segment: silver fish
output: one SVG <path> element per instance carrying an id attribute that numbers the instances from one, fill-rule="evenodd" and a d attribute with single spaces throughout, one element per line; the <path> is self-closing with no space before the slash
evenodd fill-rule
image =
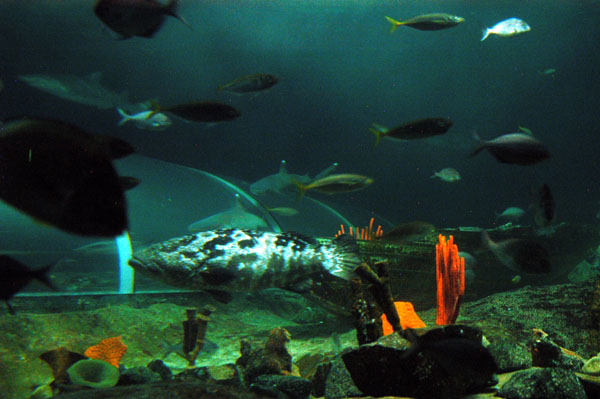
<path id="1" fill-rule="evenodd" d="M 101 84 L 101 80 L 102 76 L 100 72 L 96 72 L 83 77 L 63 74 L 51 75 L 38 74 L 30 75 L 21 75 L 17 78 L 28 85 L 60 98 L 86 105 L 93 106 L 99 109 L 109 109 L 115 107 L 125 107 L 129 105 L 128 96 L 127 92 L 116 93 L 108 89 Z"/>
<path id="2" fill-rule="evenodd" d="M 531 27 L 524 21 L 517 18 L 510 18 L 496 24 L 492 28 L 488 28 L 483 31 L 483 36 L 481 41 L 485 40 L 490 34 L 494 34 L 498 36 L 504 37 L 508 37 L 524 33 L 530 31 Z"/>
<path id="3" fill-rule="evenodd" d="M 293 233 L 278 233 L 233 229 L 225 229 L 195 233 L 154 244 L 135 253 L 129 263 L 136 270 L 178 287 L 228 294 L 235 291 L 250 292 L 273 287 L 291 290 L 310 280 L 311 275 L 323 272 L 348 280 L 353 277 L 353 270 L 361 263 L 356 242 L 351 237 L 344 235 L 333 240 L 331 244 L 321 245 L 313 239 Z"/>
<path id="4" fill-rule="evenodd" d="M 481 140 L 477 135 L 473 136 L 479 141 L 479 145 L 472 151 L 471 156 L 474 156 L 486 148 L 498 162 L 502 163 L 524 165 L 532 165 L 549 158 L 550 154 L 544 143 L 529 135 L 521 133 L 510 133 L 495 138 L 491 140 Z"/>

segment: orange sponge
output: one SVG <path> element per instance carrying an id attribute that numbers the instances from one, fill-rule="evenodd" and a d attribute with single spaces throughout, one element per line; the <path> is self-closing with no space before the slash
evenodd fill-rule
<path id="1" fill-rule="evenodd" d="M 128 348 L 121 340 L 120 336 L 108 338 L 101 341 L 99 344 L 90 347 L 83 353 L 89 358 L 103 360 L 118 368 L 119 367 L 119 363 Z"/>
<path id="2" fill-rule="evenodd" d="M 397 311 L 400 318 L 401 324 L 402 329 L 411 328 L 422 328 L 426 326 L 416 313 L 412 304 L 413 303 L 408 302 L 396 301 L 394 303 Z M 392 327 L 388 321 L 384 313 L 381 317 L 382 321 L 383 333 L 385 335 L 391 334 L 393 331 Z"/>

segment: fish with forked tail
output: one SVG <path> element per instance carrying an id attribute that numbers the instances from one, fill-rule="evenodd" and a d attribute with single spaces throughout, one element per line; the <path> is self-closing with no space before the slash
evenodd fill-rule
<path id="1" fill-rule="evenodd" d="M 352 278 L 354 269 L 361 263 L 356 242 L 351 237 L 343 235 L 333 240 L 331 244 L 321 245 L 311 238 L 294 233 L 278 233 L 233 229 L 224 229 L 202 232 L 172 239 L 152 245 L 135 253 L 129 263 L 135 270 L 154 277 L 172 285 L 190 289 L 201 289 L 213 294 L 216 299 L 226 302 L 231 299 L 229 293 L 234 291 L 250 292 L 272 287 L 294 290 L 311 279 L 312 275 L 323 272 L 348 280 Z"/>

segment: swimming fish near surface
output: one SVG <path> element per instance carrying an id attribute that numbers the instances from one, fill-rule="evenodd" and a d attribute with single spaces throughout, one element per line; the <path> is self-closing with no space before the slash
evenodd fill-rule
<path id="1" fill-rule="evenodd" d="M 496 35 L 502 37 L 508 37 L 524 33 L 530 31 L 531 27 L 524 21 L 517 18 L 510 18 L 496 24 L 493 27 L 485 29 L 481 41 L 484 41 L 490 34 Z"/>
<path id="2" fill-rule="evenodd" d="M 451 183 L 454 182 L 461 180 L 461 176 L 460 174 L 456 169 L 452 168 L 445 168 L 435 173 L 429 178 L 438 178 L 443 181 Z"/>
<path id="3" fill-rule="evenodd" d="M 315 180 L 306 185 L 299 182 L 295 182 L 298 189 L 298 199 L 302 198 L 307 190 L 312 190 L 328 194 L 352 192 L 362 189 L 373 183 L 373 179 L 369 177 L 355 174 L 333 174 L 317 180 Z"/>
<path id="4" fill-rule="evenodd" d="M 120 108 L 116 108 L 122 119 L 119 121 L 118 126 L 122 126 L 131 121 L 140 129 L 159 131 L 165 130 L 172 125 L 171 119 L 166 115 L 162 113 L 156 113 L 150 110 L 144 111 L 134 114 L 128 114 Z"/>
<path id="5" fill-rule="evenodd" d="M 240 94 L 254 93 L 266 90 L 277 84 L 279 80 L 276 76 L 269 74 L 254 74 L 252 75 L 247 75 L 239 77 L 228 83 L 218 87 L 218 91 L 223 91 L 242 95 Z"/>
<path id="6" fill-rule="evenodd" d="M 162 26 L 166 16 L 171 16 L 178 19 L 188 26 L 187 22 L 178 15 L 176 11 L 179 0 L 170 0 L 166 5 L 156 0 L 98 0 L 94 8 L 94 12 L 99 19 L 112 30 L 121 35 L 124 40 L 135 36 L 147 38 L 151 38 Z"/>
<path id="7" fill-rule="evenodd" d="M 404 140 L 422 139 L 443 134 L 447 132 L 452 127 L 453 123 L 449 118 L 427 118 L 425 119 L 415 120 L 393 128 L 387 129 L 377 124 L 373 124 L 373 127 L 369 129 L 376 137 L 375 146 L 377 146 L 382 138 L 388 138 Z"/>
<path id="8" fill-rule="evenodd" d="M 421 15 L 402 21 L 398 21 L 390 17 L 386 16 L 386 20 L 392 24 L 390 31 L 390 33 L 394 32 L 398 26 L 405 26 L 424 31 L 432 31 L 445 29 L 453 27 L 465 21 L 463 17 L 442 13 L 434 13 Z"/>
<path id="9" fill-rule="evenodd" d="M 479 141 L 479 145 L 473 150 L 470 156 L 474 156 L 486 149 L 495 157 L 498 162 L 502 163 L 522 165 L 532 165 L 549 158 L 550 154 L 545 144 L 534 137 L 530 135 L 522 133 L 509 133 L 495 138 L 491 140 L 481 140 L 476 133 L 473 137 Z"/>
<path id="10" fill-rule="evenodd" d="M 337 167 L 339 163 L 334 163 L 312 178 L 308 174 L 300 175 L 287 172 L 286 161 L 282 159 L 278 173 L 266 176 L 251 184 L 250 189 L 251 192 L 256 195 L 263 195 L 269 192 L 283 194 L 288 191 L 292 191 L 295 187 L 294 182 L 299 182 L 303 184 L 308 184 L 313 181 L 318 180 L 331 174 Z"/>
<path id="11" fill-rule="evenodd" d="M 10 306 L 9 300 L 29 283 L 33 280 L 38 280 L 54 290 L 55 288 L 49 280 L 48 273 L 53 265 L 46 266 L 37 270 L 32 270 L 20 262 L 6 255 L 0 255 L 0 274 L 2 278 L 0 282 L 0 299 L 5 301 L 10 314 L 15 314 L 14 309 Z"/>
<path id="12" fill-rule="evenodd" d="M 354 269 L 361 263 L 356 242 L 351 237 L 344 235 L 333 240 L 331 244 L 321 245 L 311 238 L 292 233 L 282 233 L 262 232 L 234 229 L 207 231 L 172 239 L 152 245 L 135 253 L 129 263 L 137 271 L 154 277 L 172 285 L 185 288 L 205 290 L 224 302 L 231 298 L 228 293 L 237 291 L 250 292 L 273 287 L 291 290 L 304 284 L 316 273 L 326 272 L 346 280 L 351 280 Z"/>

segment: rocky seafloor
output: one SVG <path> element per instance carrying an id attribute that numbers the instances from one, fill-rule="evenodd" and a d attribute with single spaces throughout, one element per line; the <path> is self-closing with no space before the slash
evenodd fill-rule
<path id="1" fill-rule="evenodd" d="M 53 393 L 48 384 L 54 380 L 50 367 L 38 357 L 41 353 L 59 347 L 80 353 L 105 338 L 119 336 L 129 348 L 120 363 L 121 378 L 115 387 L 97 389 L 62 386 L 61 398 L 226 398 L 267 397 L 281 399 L 307 399 L 310 395 L 330 399 L 361 396 L 430 397 L 459 398 L 469 394 L 473 397 L 531 398 L 600 398 L 600 366 L 592 361 L 586 362 L 598 354 L 600 343 L 595 341 L 589 309 L 593 288 L 591 282 L 540 287 L 525 287 L 514 291 L 495 294 L 476 301 L 463 303 L 457 322 L 461 335 L 482 332 L 500 369 L 497 381 L 472 384 L 476 376 L 448 373 L 431 359 L 409 365 L 404 354 L 410 344 L 397 334 L 384 337 L 377 342 L 359 347 L 349 318 L 330 313 L 299 295 L 276 289 L 238 298 L 226 305 L 217 304 L 208 324 L 205 346 L 196 361 L 196 368 L 186 368 L 188 362 L 176 353 L 173 345 L 182 341 L 182 327 L 187 307 L 202 307 L 204 303 L 175 304 L 167 301 L 146 306 L 112 305 L 89 310 L 54 313 L 21 312 L 14 316 L 6 314 L 0 316 L 0 398 L 48 397 Z M 270 358 L 262 351 L 271 331 L 278 326 L 290 332 L 291 340 L 285 345 L 289 354 L 289 369 L 266 366 L 259 360 Z M 429 328 L 435 326 L 435 310 L 416 310 Z"/>

